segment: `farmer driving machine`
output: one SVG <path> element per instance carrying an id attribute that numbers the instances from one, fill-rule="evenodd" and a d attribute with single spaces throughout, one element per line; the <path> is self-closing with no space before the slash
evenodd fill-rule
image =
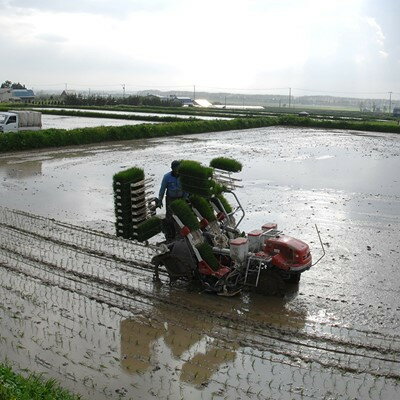
<path id="1" fill-rule="evenodd" d="M 233 295 L 246 288 L 261 293 L 272 295 L 282 293 L 286 283 L 298 283 L 302 273 L 311 268 L 312 262 L 309 246 L 302 241 L 286 235 L 279 231 L 276 223 L 266 223 L 259 228 L 247 233 L 239 231 L 239 225 L 246 214 L 235 192 L 240 186 L 241 181 L 234 174 L 241 171 L 242 165 L 235 160 L 221 157 L 212 160 L 209 167 L 203 165 L 198 162 L 186 160 L 180 162 L 179 175 L 182 188 L 186 196 L 171 203 L 172 220 L 168 221 L 156 215 L 158 203 L 152 192 L 152 178 L 146 178 L 143 169 L 132 168 L 114 175 L 114 192 L 117 235 L 125 238 L 147 243 L 151 239 L 166 229 L 166 224 L 172 224 L 175 235 L 174 239 L 157 243 L 158 252 L 152 259 L 155 280 L 159 280 L 159 268 L 165 268 L 171 281 L 184 280 L 199 282 L 206 291 L 228 296 Z"/>

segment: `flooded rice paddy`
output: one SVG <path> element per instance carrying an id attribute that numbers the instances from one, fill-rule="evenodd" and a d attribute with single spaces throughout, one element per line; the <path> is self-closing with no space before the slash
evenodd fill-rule
<path id="1" fill-rule="evenodd" d="M 400 189 L 398 172 L 400 168 L 400 137 L 396 135 L 272 127 L 252 130 L 206 134 L 11 154 L 0 156 L 0 359 L 8 359 L 16 368 L 34 370 L 55 378 L 64 386 L 90 399 L 332 399 L 397 399 L 400 387 L 400 272 L 399 267 Z M 165 275 L 161 286 L 153 284 L 149 261 L 158 248 L 138 246 L 114 237 L 113 222 L 112 174 L 136 164 L 155 177 L 155 192 L 172 159 L 192 158 L 205 163 L 221 154 L 239 159 L 246 166 L 240 175 L 245 187 L 237 192 L 247 212 L 241 227 L 247 231 L 273 221 L 286 233 L 309 242 L 315 260 L 321 255 L 314 224 L 318 225 L 327 253 L 322 261 L 303 275 L 299 286 L 289 287 L 283 299 L 245 293 L 235 298 L 222 298 L 199 293 L 196 288 L 183 285 L 168 286 Z"/>
<path id="2" fill-rule="evenodd" d="M 105 114 L 112 114 L 132 116 L 142 116 L 165 117 L 172 117 L 176 118 L 187 119 L 192 117 L 197 119 L 206 120 L 216 120 L 214 119 L 228 120 L 233 119 L 228 117 L 222 117 L 194 115 L 174 114 L 144 112 L 126 111 L 103 110 L 91 109 L 93 110 L 88 110 L 76 108 L 32 108 L 35 110 L 59 110 L 83 112 L 91 111 L 93 112 Z M 126 121 L 131 121 L 130 119 Z M 100 119 L 101 121 L 104 119 Z"/>
<path id="3" fill-rule="evenodd" d="M 79 128 L 86 128 L 104 126 L 115 126 L 134 125 L 146 123 L 155 123 L 153 122 L 148 122 L 132 120 L 112 119 L 99 118 L 87 117 L 78 117 L 55 115 L 48 115 L 42 114 L 42 129 L 48 129 L 52 128 L 57 129 L 67 129 L 69 130 Z"/>

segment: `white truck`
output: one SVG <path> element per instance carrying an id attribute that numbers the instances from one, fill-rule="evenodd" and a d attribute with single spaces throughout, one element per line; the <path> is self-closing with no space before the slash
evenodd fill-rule
<path id="1" fill-rule="evenodd" d="M 16 132 L 24 130 L 37 130 L 42 128 L 41 112 L 31 111 L 17 111 L 11 110 L 8 112 L 0 112 L 0 133 Z"/>

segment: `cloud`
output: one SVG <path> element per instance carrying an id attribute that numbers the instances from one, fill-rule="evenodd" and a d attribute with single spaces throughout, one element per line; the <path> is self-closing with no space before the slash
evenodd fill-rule
<path id="1" fill-rule="evenodd" d="M 9 8 L 24 12 L 35 11 L 47 12 L 66 13 L 79 13 L 96 14 L 112 16 L 125 16 L 135 12 L 160 12 L 169 6 L 169 2 L 165 0 L 154 0 L 150 1 L 142 0 L 132 0 L 128 1 L 124 0 L 71 0 L 67 1 L 63 0 L 2 0 L 0 3 Z"/>
<path id="2" fill-rule="evenodd" d="M 48 33 L 42 33 L 44 34 L 37 35 L 36 38 L 43 41 L 48 42 L 59 43 L 66 42 L 68 39 L 66 37 L 59 35 Z"/>
<path id="3" fill-rule="evenodd" d="M 2 73 L 17 81 L 50 83 L 71 82 L 103 85 L 126 83 L 141 85 L 191 85 L 212 87 L 239 88 L 303 87 L 330 90 L 359 90 L 365 87 L 391 86 L 388 81 L 398 82 L 393 71 L 398 70 L 399 49 L 398 36 L 394 39 L 393 35 L 398 32 L 398 25 L 392 25 L 392 31 L 374 13 L 359 9 L 364 0 L 303 0 L 283 0 L 278 2 L 271 0 L 154 0 L 79 0 L 0 0 L 0 7 L 5 9 L 0 13 L 0 53 L 9 55 L 2 60 Z"/>
<path id="4" fill-rule="evenodd" d="M 383 33 L 382 29 L 378 24 L 374 18 L 369 17 L 365 17 L 365 20 L 367 24 L 371 27 L 372 27 L 375 32 L 376 37 L 376 41 L 379 45 L 383 47 L 384 45 L 385 37 Z"/>

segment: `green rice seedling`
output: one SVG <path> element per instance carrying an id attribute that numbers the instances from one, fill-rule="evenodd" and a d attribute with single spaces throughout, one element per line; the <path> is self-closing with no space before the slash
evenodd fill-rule
<path id="1" fill-rule="evenodd" d="M 212 250 L 212 247 L 207 243 L 202 243 L 196 247 L 200 254 L 200 255 L 205 262 L 210 266 L 212 270 L 216 271 L 219 267 L 219 263 Z"/>
<path id="2" fill-rule="evenodd" d="M 179 174 L 182 176 L 189 176 L 193 178 L 198 178 L 206 180 L 210 178 L 212 178 L 213 172 L 212 168 L 206 167 L 200 164 L 199 162 L 190 160 L 184 160 L 180 162 L 179 170 Z"/>
<path id="3" fill-rule="evenodd" d="M 181 221 L 184 225 L 188 227 L 191 231 L 195 231 L 201 228 L 200 227 L 199 223 L 194 213 L 189 205 L 186 201 L 182 199 L 178 199 L 171 203 L 170 207 L 173 212 Z"/>
<path id="4" fill-rule="evenodd" d="M 212 207 L 208 201 L 204 198 L 200 196 L 194 195 L 192 195 L 189 199 L 192 205 L 196 208 L 203 218 L 204 218 L 209 222 L 215 221 L 216 219 L 213 208 Z"/>
<path id="5" fill-rule="evenodd" d="M 214 181 L 213 182 L 212 187 L 212 191 L 214 195 L 218 195 L 222 193 L 227 190 L 226 186 L 221 184 Z"/>
<path id="6" fill-rule="evenodd" d="M 198 184 L 194 184 L 189 180 L 191 179 L 185 180 L 181 179 L 181 183 L 182 189 L 183 191 L 188 193 L 197 195 L 208 198 L 212 197 L 214 193 L 213 184 L 212 186 L 212 181 L 208 181 L 202 185 Z"/>
<path id="7" fill-rule="evenodd" d="M 184 191 L 193 194 L 195 194 L 206 197 L 210 197 L 214 194 L 212 189 L 214 184 L 212 180 L 212 174 L 213 172 L 212 168 L 202 166 L 198 161 L 185 160 L 180 163 L 179 171 L 181 184 Z"/>
<path id="8" fill-rule="evenodd" d="M 215 204 L 219 207 L 218 201 L 215 200 L 218 199 L 222 204 L 225 210 L 228 214 L 232 212 L 232 207 L 225 197 L 221 194 L 219 194 L 212 199 Z"/>
<path id="9" fill-rule="evenodd" d="M 162 221 L 159 217 L 154 216 L 139 224 L 136 230 L 135 231 L 135 238 L 139 241 L 145 241 L 156 235 L 162 231 Z"/>
<path id="10" fill-rule="evenodd" d="M 242 164 L 236 160 L 231 158 L 222 157 L 218 157 L 211 160 L 210 165 L 211 167 L 231 172 L 240 172 L 242 169 Z"/>
<path id="11" fill-rule="evenodd" d="M 138 182 L 142 180 L 144 180 L 144 170 L 136 167 L 133 167 L 128 169 L 115 174 L 114 173 L 113 180 L 114 183 L 118 182 L 122 184 L 123 183 L 133 183 Z"/>

